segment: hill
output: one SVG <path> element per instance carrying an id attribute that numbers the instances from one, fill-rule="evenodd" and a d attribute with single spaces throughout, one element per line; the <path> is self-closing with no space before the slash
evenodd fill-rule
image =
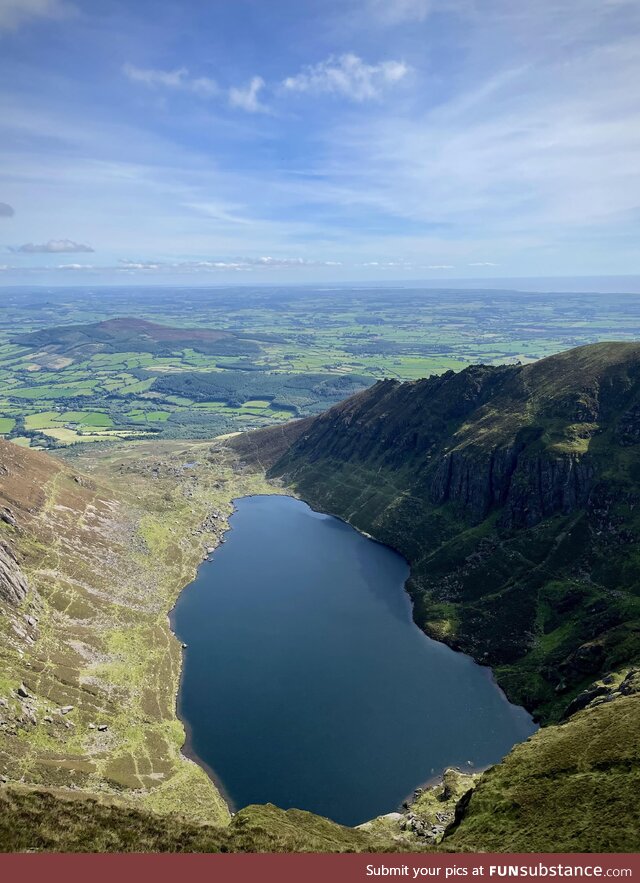
<path id="1" fill-rule="evenodd" d="M 183 328 L 166 326 L 138 318 L 122 317 L 84 325 L 66 325 L 42 329 L 35 332 L 13 335 L 11 343 L 68 357 L 86 356 L 98 353 L 142 352 L 163 355 L 187 347 L 206 354 L 225 355 L 242 355 L 260 353 L 259 339 L 272 341 L 277 338 L 272 335 L 243 335 L 227 331 L 202 328 Z"/>
<path id="2" fill-rule="evenodd" d="M 263 467 L 317 508 L 336 514 L 402 552 L 412 565 L 408 589 L 414 603 L 414 619 L 427 633 L 493 667 L 500 682 L 512 699 L 525 705 L 544 721 L 557 720 L 571 699 L 602 674 L 631 664 L 640 654 L 640 559 L 637 552 L 640 526 L 640 344 L 604 343 L 582 347 L 524 366 L 493 367 L 480 365 L 414 382 L 383 381 L 312 419 L 237 437 L 230 443 L 240 456 Z"/>
<path id="3" fill-rule="evenodd" d="M 635 851 L 640 848 L 637 800 L 640 738 L 637 547 L 640 346 L 608 344 L 586 347 L 525 367 L 479 367 L 411 383 L 382 382 L 318 416 L 214 444 L 140 443 L 103 451 L 75 452 L 62 461 L 0 442 L 0 850 L 368 851 L 389 850 Z M 304 812 L 249 806 L 232 818 L 206 773 L 180 755 L 185 733 L 174 715 L 181 650 L 168 628 L 167 613 L 209 546 L 217 543 L 236 495 L 282 491 L 285 483 L 318 507 L 334 512 L 405 552 L 410 561 L 414 616 L 424 629 L 492 664 L 511 695 L 554 724 L 546 726 L 480 777 L 456 776 L 421 794 L 406 812 L 354 831 Z M 453 819 L 441 843 L 433 822 Z"/>

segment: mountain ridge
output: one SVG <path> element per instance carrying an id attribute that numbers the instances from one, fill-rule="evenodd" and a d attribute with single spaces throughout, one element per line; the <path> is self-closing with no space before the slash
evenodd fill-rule
<path id="1" fill-rule="evenodd" d="M 65 462 L 0 441 L 0 538 L 5 548 L 4 572 L 30 585 L 29 594 L 0 588 L 5 663 L 0 719 L 0 851 L 30 848 L 54 850 L 366 851 L 442 849 L 446 851 L 620 851 L 637 849 L 639 711 L 637 565 L 634 554 L 638 529 L 638 370 L 640 347 L 584 348 L 576 368 L 569 353 L 534 371 L 516 367 L 480 367 L 412 383 L 383 382 L 318 416 L 210 444 L 129 445 L 102 452 L 77 451 Z M 490 664 L 509 694 L 557 725 L 545 726 L 463 792 L 442 843 L 429 834 L 435 811 L 452 810 L 438 792 L 424 792 L 399 818 L 374 820 L 371 830 L 353 831 L 307 813 L 266 806 L 245 808 L 231 820 L 202 771 L 179 756 L 183 730 L 173 725 L 180 648 L 172 637 L 166 644 L 166 608 L 202 557 L 204 544 L 217 543 L 234 495 L 294 490 L 320 510 L 332 511 L 395 548 L 406 542 L 415 619 L 428 632 Z M 104 625 L 112 607 L 124 621 L 105 641 Z M 172 735 L 166 745 L 146 740 L 162 726 Z M 96 733 L 95 720 L 108 721 L 106 735 Z M 211 503 L 221 508 L 212 532 Z M 535 506 L 522 506 L 533 486 Z M 443 471 L 448 475 L 445 500 L 441 492 Z M 93 644 L 93 660 L 80 658 Z"/>
<path id="2" fill-rule="evenodd" d="M 634 539 L 640 532 L 637 512 L 640 501 L 640 344 L 603 343 L 582 347 L 524 366 L 477 366 L 413 382 L 382 381 L 315 418 L 234 438 L 229 444 L 242 457 L 261 466 L 317 508 L 336 514 L 400 551 L 412 564 L 408 587 L 417 624 L 429 634 L 491 666 L 508 694 L 545 720 L 557 720 L 570 700 L 603 672 L 634 660 L 640 651 L 640 565 L 635 554 Z"/>

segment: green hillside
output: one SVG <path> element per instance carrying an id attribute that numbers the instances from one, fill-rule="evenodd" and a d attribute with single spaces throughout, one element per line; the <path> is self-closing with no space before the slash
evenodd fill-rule
<path id="1" fill-rule="evenodd" d="M 640 560 L 638 556 L 640 485 L 640 344 L 604 343 L 583 347 L 524 366 L 477 366 L 414 382 L 383 381 L 316 418 L 240 437 L 232 443 L 239 455 L 259 463 L 314 506 L 340 516 L 402 552 L 411 564 L 410 592 L 417 624 L 431 635 L 491 665 L 509 695 L 547 721 L 557 719 L 570 700 L 597 677 L 636 660 L 640 654 Z"/>

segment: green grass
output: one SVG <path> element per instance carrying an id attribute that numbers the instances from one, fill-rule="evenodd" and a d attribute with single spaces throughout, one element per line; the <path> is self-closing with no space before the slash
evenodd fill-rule
<path id="1" fill-rule="evenodd" d="M 390 851 L 394 848 L 392 842 L 354 829 L 348 829 L 309 813 L 293 810 L 286 812 L 270 805 L 244 808 L 227 827 L 198 823 L 180 814 L 162 815 L 135 809 L 120 803 L 81 793 L 74 794 L 12 786 L 8 788 L 0 786 L 0 852 L 80 852 L 157 853 L 302 852 L 359 852 Z"/>
<path id="2" fill-rule="evenodd" d="M 85 381 L 74 385 L 51 387 L 36 386 L 32 387 L 20 387 L 11 390 L 11 397 L 29 400 L 40 400 L 45 401 L 78 397 L 87 397 L 91 395 L 95 384 Z"/>
<path id="3" fill-rule="evenodd" d="M 116 429 L 125 429 L 127 416 L 147 395 L 154 398 L 154 411 L 170 415 L 141 418 L 166 438 L 181 434 L 208 437 L 217 430 L 206 414 L 217 411 L 216 403 L 200 402 L 190 423 L 172 420 L 194 405 L 189 394 L 155 394 L 156 378 L 187 372 L 225 375 L 232 370 L 257 368 L 275 375 L 299 374 L 361 375 L 373 380 L 381 378 L 416 379 L 481 361 L 492 364 L 536 359 L 569 347 L 599 339 L 629 340 L 640 336 L 640 310 L 633 300 L 619 296 L 563 295 L 524 295 L 516 293 L 458 292 L 453 298 L 436 291 L 284 291 L 275 296 L 239 289 L 233 303 L 199 293 L 190 294 L 188 317 L 177 319 L 171 294 L 159 292 L 152 304 L 117 292 L 66 293 L 55 309 L 10 299 L 3 306 L 5 321 L 0 333 L 0 384 L 3 393 L 0 411 L 5 418 L 27 417 L 29 431 L 56 427 L 57 423 L 37 425 L 36 413 L 67 410 L 106 414 Z M 47 353 L 10 342 L 15 334 L 62 326 L 83 325 L 127 314 L 165 324 L 229 330 L 259 341 L 253 353 L 212 355 L 199 351 L 194 340 L 171 352 L 84 352 L 72 349 L 66 354 Z M 281 422 L 308 411 L 305 403 L 296 410 L 269 404 L 262 389 L 249 390 L 243 406 L 224 410 L 225 429 L 241 429 L 266 422 Z M 556 440 L 557 451 L 583 450 L 589 442 L 579 438 Z M 260 340 L 265 335 L 279 335 L 277 340 Z M 38 363 L 38 371 L 27 370 Z"/>
<path id="4" fill-rule="evenodd" d="M 10 433 L 13 429 L 15 425 L 15 419 L 11 418 L 4 417 L 0 417 L 0 435 Z"/>
<path id="5" fill-rule="evenodd" d="M 66 423 L 74 423 L 81 424 L 88 427 L 113 427 L 113 420 L 107 414 L 100 412 L 78 411 L 67 411 L 59 415 L 59 422 Z"/>
<path id="6" fill-rule="evenodd" d="M 467 851 L 508 852 L 636 852 L 640 850 L 640 812 L 637 795 L 640 790 L 640 717 L 638 696 L 632 696 L 582 712 L 563 725 L 542 729 L 525 743 L 516 747 L 505 760 L 482 776 L 459 827 L 445 842 L 449 846 Z"/>
<path id="7" fill-rule="evenodd" d="M 53 411 L 47 411 L 28 415 L 25 418 L 25 427 L 30 430 L 37 430 L 55 427 L 57 425 L 59 425 L 60 417 L 60 413 Z"/>

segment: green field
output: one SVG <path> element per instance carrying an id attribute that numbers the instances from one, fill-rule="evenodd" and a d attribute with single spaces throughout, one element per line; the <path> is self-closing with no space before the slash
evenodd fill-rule
<path id="1" fill-rule="evenodd" d="M 381 378 L 416 379 L 481 362 L 492 364 L 527 362 L 574 346 L 605 339 L 630 340 L 640 338 L 640 309 L 635 298 L 621 295 L 541 294 L 501 291 L 372 290 L 238 289 L 208 291 L 195 289 L 177 296 L 170 290 L 107 291 L 7 292 L 0 310 L 0 433 L 34 447 L 46 448 L 124 438 L 204 438 L 264 426 L 321 411 Z M 106 340 L 103 332 L 85 346 L 74 330 L 113 320 L 117 323 L 151 322 L 170 334 L 129 333 Z M 202 331 L 214 331 L 213 340 L 201 344 Z"/>

